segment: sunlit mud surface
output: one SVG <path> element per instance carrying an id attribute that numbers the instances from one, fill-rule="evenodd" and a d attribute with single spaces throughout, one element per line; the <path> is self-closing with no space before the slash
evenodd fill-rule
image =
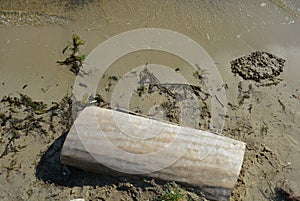
<path id="1" fill-rule="evenodd" d="M 282 200 L 300 195 L 300 135 L 300 77 L 299 62 L 300 50 L 299 25 L 300 3 L 295 0 L 223 1 L 194 0 L 186 1 L 159 1 L 125 0 L 121 1 L 73 0 L 58 1 L 16 0 L 10 1 L 0 0 L 0 96 L 20 97 L 19 93 L 29 95 L 33 100 L 42 101 L 48 104 L 47 108 L 34 108 L 23 99 L 19 105 L 11 104 L 6 100 L 1 102 L 0 153 L 0 200 L 69 200 L 75 198 L 84 198 L 88 200 L 154 200 L 169 188 L 174 187 L 155 180 L 140 178 L 114 177 L 105 175 L 97 175 L 61 165 L 59 161 L 59 153 L 64 137 L 71 123 L 69 111 L 70 99 L 66 96 L 74 84 L 75 76 L 69 69 L 55 62 L 65 59 L 62 50 L 75 32 L 87 41 L 81 50 L 87 55 L 102 42 L 118 34 L 135 29 L 146 28 L 159 28 L 172 30 L 190 37 L 205 49 L 214 62 L 222 78 L 224 85 L 219 89 L 226 91 L 227 104 L 212 94 L 205 99 L 210 86 L 204 86 L 206 74 L 200 65 L 198 71 L 183 60 L 168 54 L 146 50 L 124 56 L 111 65 L 100 80 L 97 91 L 103 99 L 99 105 L 105 107 L 116 107 L 119 103 L 111 104 L 112 96 L 117 84 L 130 75 L 135 67 L 142 66 L 140 71 L 147 67 L 155 78 L 159 78 L 160 73 L 155 72 L 156 65 L 165 65 L 188 80 L 191 86 L 201 87 L 199 106 L 201 113 L 198 124 L 186 125 L 209 130 L 211 102 L 214 99 L 226 108 L 225 123 L 223 130 L 213 131 L 246 142 L 247 146 L 242 172 L 230 200 Z M 181 124 L 176 100 L 172 96 L 176 87 L 157 82 L 155 88 L 137 88 L 130 100 L 128 107 L 131 111 L 145 115 L 152 115 L 156 112 L 167 111 L 169 116 L 163 120 Z M 232 74 L 230 62 L 257 51 L 267 52 L 285 60 L 279 80 L 274 84 L 266 84 Z M 195 188 L 181 186 L 187 200 L 204 200 L 201 193 Z M 89 87 L 82 83 L 79 87 Z"/>

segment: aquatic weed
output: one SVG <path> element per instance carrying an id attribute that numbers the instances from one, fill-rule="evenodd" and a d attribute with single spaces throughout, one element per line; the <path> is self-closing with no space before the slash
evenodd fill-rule
<path id="1" fill-rule="evenodd" d="M 67 46 L 63 49 L 62 53 L 64 54 L 67 52 L 69 52 L 69 54 L 67 58 L 63 61 L 57 61 L 58 64 L 63 65 L 70 66 L 70 71 L 71 71 L 77 75 L 82 67 L 84 61 L 86 57 L 85 55 L 80 53 L 80 46 L 82 46 L 85 44 L 85 40 L 82 40 L 79 35 L 75 34 L 73 34 L 72 38 L 72 42 L 69 41 Z"/>

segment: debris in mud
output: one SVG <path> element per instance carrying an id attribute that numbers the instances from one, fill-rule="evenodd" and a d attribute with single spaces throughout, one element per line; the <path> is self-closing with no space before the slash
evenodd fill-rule
<path id="1" fill-rule="evenodd" d="M 175 101 L 168 101 L 161 103 L 161 106 L 165 112 L 165 116 L 166 116 L 168 121 L 171 122 L 178 124 L 180 123 L 179 115 L 180 113 L 180 109 L 178 105 L 177 105 Z"/>
<path id="2" fill-rule="evenodd" d="M 111 91 L 111 87 L 119 80 L 119 77 L 115 75 L 112 75 L 108 77 L 108 82 L 106 84 L 108 85 L 105 87 L 105 91 L 110 92 Z"/>
<path id="3" fill-rule="evenodd" d="M 113 76 L 109 76 L 108 80 L 109 78 L 109 80 L 118 81 L 119 77 L 118 79 L 118 76 L 112 75 Z"/>
<path id="4" fill-rule="evenodd" d="M 205 79 L 207 79 L 208 72 L 206 71 L 208 70 L 201 69 L 199 65 L 197 63 L 195 66 L 196 70 L 193 74 L 193 77 L 199 80 L 201 84 L 204 84 Z"/>
<path id="5" fill-rule="evenodd" d="M 143 95 L 150 96 L 159 96 L 156 98 L 156 102 L 159 102 L 160 107 L 163 111 L 165 120 L 173 123 L 195 128 L 208 129 L 210 121 L 211 116 L 210 111 L 209 98 L 210 96 L 202 87 L 198 86 L 181 83 L 161 83 L 149 69 L 145 68 L 139 75 L 140 80 L 139 82 L 139 86 L 136 91 L 138 97 L 142 97 Z"/>
<path id="6" fill-rule="evenodd" d="M 70 71 L 71 71 L 77 75 L 82 67 L 84 61 L 86 56 L 85 55 L 80 53 L 80 46 L 84 45 L 85 43 L 85 41 L 80 38 L 80 36 L 73 34 L 72 38 L 72 42 L 69 41 L 69 43 L 62 51 L 63 55 L 64 54 L 68 51 L 70 52 L 69 56 L 63 61 L 57 61 L 58 64 L 63 65 L 70 66 Z"/>
<path id="7" fill-rule="evenodd" d="M 257 82 L 266 81 L 268 82 L 263 85 L 274 85 L 278 84 L 280 79 L 278 77 L 283 71 L 285 60 L 274 55 L 273 54 L 261 51 L 256 51 L 247 56 L 241 57 L 234 60 L 230 62 L 232 71 L 235 74 L 237 74 L 246 80 L 253 80 Z"/>
<path id="8" fill-rule="evenodd" d="M 243 90 L 242 82 L 239 82 L 238 87 L 238 102 L 240 107 L 243 103 L 244 103 L 245 99 L 249 99 L 250 98 L 250 94 L 253 92 L 253 88 L 251 84 L 249 85 L 248 86 L 248 90 L 243 91 L 245 90 Z"/>
<path id="9" fill-rule="evenodd" d="M 81 101 L 72 101 L 72 97 L 68 96 L 58 103 L 52 106 L 56 108 L 51 109 L 41 102 L 34 101 L 29 97 L 25 95 L 20 95 L 20 97 L 6 97 L 0 103 L 0 139 L 0 149 L 1 155 L 0 160 L 6 160 L 10 157 L 15 156 L 30 149 L 30 145 L 25 149 L 17 145 L 30 135 L 45 146 L 49 146 L 49 142 L 65 132 L 69 129 L 73 122 L 71 111 L 71 107 L 77 111 L 82 109 Z M 66 186 L 74 185 L 74 183 L 81 185 L 82 180 L 92 182 L 83 187 L 83 191 L 78 194 L 79 197 L 87 193 L 90 200 L 98 199 L 98 195 L 103 193 L 103 200 L 109 197 L 104 193 L 118 192 L 123 193 L 118 184 L 119 177 L 113 177 L 102 175 L 96 175 L 88 176 L 92 173 L 87 173 L 73 168 L 67 169 L 59 163 L 60 150 L 63 142 L 62 138 L 59 143 L 48 149 L 46 156 L 37 167 L 37 178 L 42 181 L 46 181 L 45 185 L 51 186 L 56 189 L 61 188 L 61 185 Z M 135 179 L 127 180 L 131 187 L 127 189 L 122 184 L 121 188 L 125 188 L 123 196 L 132 200 L 151 200 L 155 197 L 163 198 L 167 200 L 173 198 L 180 198 L 177 200 L 206 200 L 202 195 L 199 189 L 186 189 L 179 186 L 159 184 L 155 188 L 151 185 L 145 188 L 140 186 L 147 186 L 146 182 L 139 182 L 137 185 Z M 210 118 L 205 114 L 209 109 L 209 105 L 204 106 L 210 97 L 199 87 L 192 87 L 192 91 L 186 90 L 191 88 L 189 85 L 176 84 L 164 84 L 158 83 L 159 87 L 153 86 L 154 93 L 160 91 L 159 88 L 164 87 L 163 91 L 168 90 L 177 97 L 185 97 L 183 93 L 179 93 L 180 89 L 186 92 L 189 97 L 193 90 L 198 91 L 199 104 L 198 108 L 203 108 L 203 112 L 199 113 L 203 115 L 203 122 Z M 275 171 L 280 169 L 281 165 L 276 163 L 275 156 L 270 150 L 256 145 L 252 147 L 250 142 L 248 148 L 248 157 L 246 163 L 249 167 L 251 163 L 265 163 L 274 166 Z M 251 136 L 253 129 L 247 120 L 243 120 L 234 126 L 224 130 L 226 135 L 229 131 L 232 136 L 239 137 Z M 27 164 L 16 159 L 15 162 L 8 163 L 0 169 L 5 170 L 8 179 L 12 179 L 13 175 L 18 174 L 17 171 L 24 171 L 19 167 Z M 161 96 L 167 96 L 170 100 L 164 104 L 171 114 L 178 109 L 178 105 L 172 105 L 177 101 L 163 92 Z M 94 98 L 93 104 L 101 107 L 105 102 L 101 95 L 97 94 Z M 243 178 L 241 178 L 238 188 L 241 191 L 236 192 L 235 196 L 243 196 L 245 185 Z M 293 201 L 297 201 L 296 196 L 290 194 L 286 196 Z M 146 89 L 142 96 L 148 94 L 148 85 L 145 85 Z M 46 113 L 35 114 L 42 109 Z M 251 154 L 254 154 L 249 156 L 249 148 L 252 148 Z M 42 128 L 46 131 L 41 135 Z M 13 108 L 14 112 L 10 111 L 9 108 Z M 60 197 L 62 193 L 57 190 Z M 24 176 L 28 179 L 28 173 Z M 23 142 L 22 146 L 27 146 Z M 30 154 L 35 154 L 31 150 Z M 40 160 L 40 155 L 36 157 Z M 50 193 L 52 197 L 55 193 Z M 104 185 L 101 183 L 104 179 Z M 175 112 L 176 116 L 179 113 Z M 267 178 L 271 178 L 272 175 Z M 80 180 L 75 179 L 80 178 Z"/>
<path id="10" fill-rule="evenodd" d="M 2 99 L 1 102 L 5 103 L 6 102 L 7 104 L 8 102 L 11 107 L 10 109 L 12 109 L 14 107 L 20 108 L 23 105 L 26 109 L 28 111 L 36 112 L 41 111 L 46 109 L 47 105 L 42 102 L 34 101 L 28 96 L 24 94 L 19 94 L 20 96 L 20 98 L 7 96 Z"/>
<path id="11" fill-rule="evenodd" d="M 49 109 L 45 103 L 37 101 L 33 101 L 29 96 L 23 94 L 19 94 L 19 97 L 4 96 L 0 102 L 0 121 L 2 141 L 3 142 L 2 147 L 0 151 L 0 158 L 12 152 L 16 153 L 20 149 L 13 143 L 18 139 L 35 133 L 39 134 L 38 138 L 41 138 L 41 140 L 51 133 L 55 133 L 56 129 L 54 125 L 58 123 L 57 121 L 61 121 L 59 123 L 69 126 L 71 125 L 71 116 L 66 114 L 70 108 L 70 107 L 66 105 L 70 105 L 69 98 L 65 98 L 59 103 L 54 103 Z M 34 135 L 35 138 L 38 137 Z"/>
<path id="12" fill-rule="evenodd" d="M 261 127 L 261 134 L 264 135 L 268 134 L 269 127 L 264 121 L 263 124 Z"/>

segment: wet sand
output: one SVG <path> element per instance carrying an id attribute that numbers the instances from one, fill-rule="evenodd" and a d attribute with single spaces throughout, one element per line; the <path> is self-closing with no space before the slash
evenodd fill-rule
<path id="1" fill-rule="evenodd" d="M 187 35 L 201 45 L 211 56 L 228 88 L 226 92 L 228 102 L 226 123 L 222 134 L 247 142 L 247 150 L 240 180 L 232 196 L 232 200 L 279 200 L 278 187 L 290 188 L 296 194 L 300 195 L 300 174 L 299 145 L 300 141 L 299 78 L 300 74 L 298 60 L 300 53 L 300 40 L 298 36 L 300 31 L 299 16 L 300 5 L 295 1 L 251 1 L 237 2 L 187 1 L 136 1 L 132 0 L 118 1 L 56 1 L 46 4 L 41 1 L 14 1 L 10 2 L 2 0 L 1 4 L 0 21 L 0 93 L 2 97 L 6 95 L 17 95 L 17 92 L 27 94 L 35 100 L 40 100 L 49 103 L 53 101 L 59 102 L 74 83 L 75 77 L 67 68 L 57 65 L 56 61 L 64 58 L 61 52 L 74 31 L 88 42 L 81 50 L 87 55 L 102 42 L 117 34 L 134 29 L 148 27 L 169 29 Z M 58 132 L 47 139 L 47 143 L 39 143 L 26 150 L 0 158 L 1 164 L 9 163 L 13 157 L 23 165 L 25 177 L 18 177 L 17 171 L 10 174 L 12 179 L 6 180 L 7 174 L 2 167 L 0 178 L 4 181 L 0 189 L 1 199 L 9 200 L 24 196 L 26 189 L 19 190 L 20 186 L 16 183 L 24 184 L 28 181 L 37 185 L 33 188 L 41 188 L 41 192 L 31 193 L 32 198 L 50 199 L 51 194 L 66 199 L 75 196 L 71 193 L 76 190 L 76 196 L 92 199 L 93 185 L 79 185 L 75 187 L 56 182 L 43 183 L 34 176 L 35 165 L 31 165 L 20 159 L 33 153 L 34 160 L 39 160 L 38 154 L 45 151 L 62 133 Z M 246 81 L 231 72 L 230 61 L 239 57 L 247 55 L 256 50 L 260 50 L 272 53 L 286 60 L 281 82 L 275 86 L 258 86 L 251 80 Z M 117 200 L 123 197 L 134 201 L 132 194 L 118 190 L 115 183 L 110 183 L 102 186 L 94 183 L 97 192 L 106 200 Z M 153 194 L 147 192 L 139 194 L 139 200 L 150 199 Z M 106 75 L 118 75 L 118 68 L 113 66 Z M 239 105 L 239 99 L 247 90 L 250 96 Z M 132 68 L 130 60 L 125 58 L 123 70 Z M 100 86 L 99 91 L 105 93 L 105 99 L 109 100 L 110 93 Z M 143 103 L 134 100 L 131 104 L 134 109 L 144 109 L 134 107 Z M 266 133 L 261 130 L 265 124 L 268 128 Z M 109 80 L 103 78 L 100 83 L 106 84 Z M 145 100 L 144 104 L 149 108 L 150 103 Z M 250 83 L 254 88 L 249 91 Z M 239 82 L 242 90 L 238 90 Z M 25 138 L 15 140 L 29 140 Z M 104 192 L 109 192 L 106 197 Z M 146 61 L 148 55 L 144 55 Z M 51 190 L 47 189 L 50 184 Z"/>

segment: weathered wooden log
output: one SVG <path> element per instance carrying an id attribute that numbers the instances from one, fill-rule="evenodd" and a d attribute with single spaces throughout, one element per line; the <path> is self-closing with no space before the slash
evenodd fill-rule
<path id="1" fill-rule="evenodd" d="M 87 107 L 80 114 L 74 123 L 68 134 L 63 146 L 61 154 L 61 163 L 90 171 L 114 175 L 115 173 L 126 174 L 139 174 L 164 180 L 172 180 L 200 187 L 204 193 L 217 200 L 227 200 L 237 180 L 242 165 L 245 148 L 245 143 L 205 131 L 182 127 L 155 120 L 116 111 L 95 107 Z"/>

